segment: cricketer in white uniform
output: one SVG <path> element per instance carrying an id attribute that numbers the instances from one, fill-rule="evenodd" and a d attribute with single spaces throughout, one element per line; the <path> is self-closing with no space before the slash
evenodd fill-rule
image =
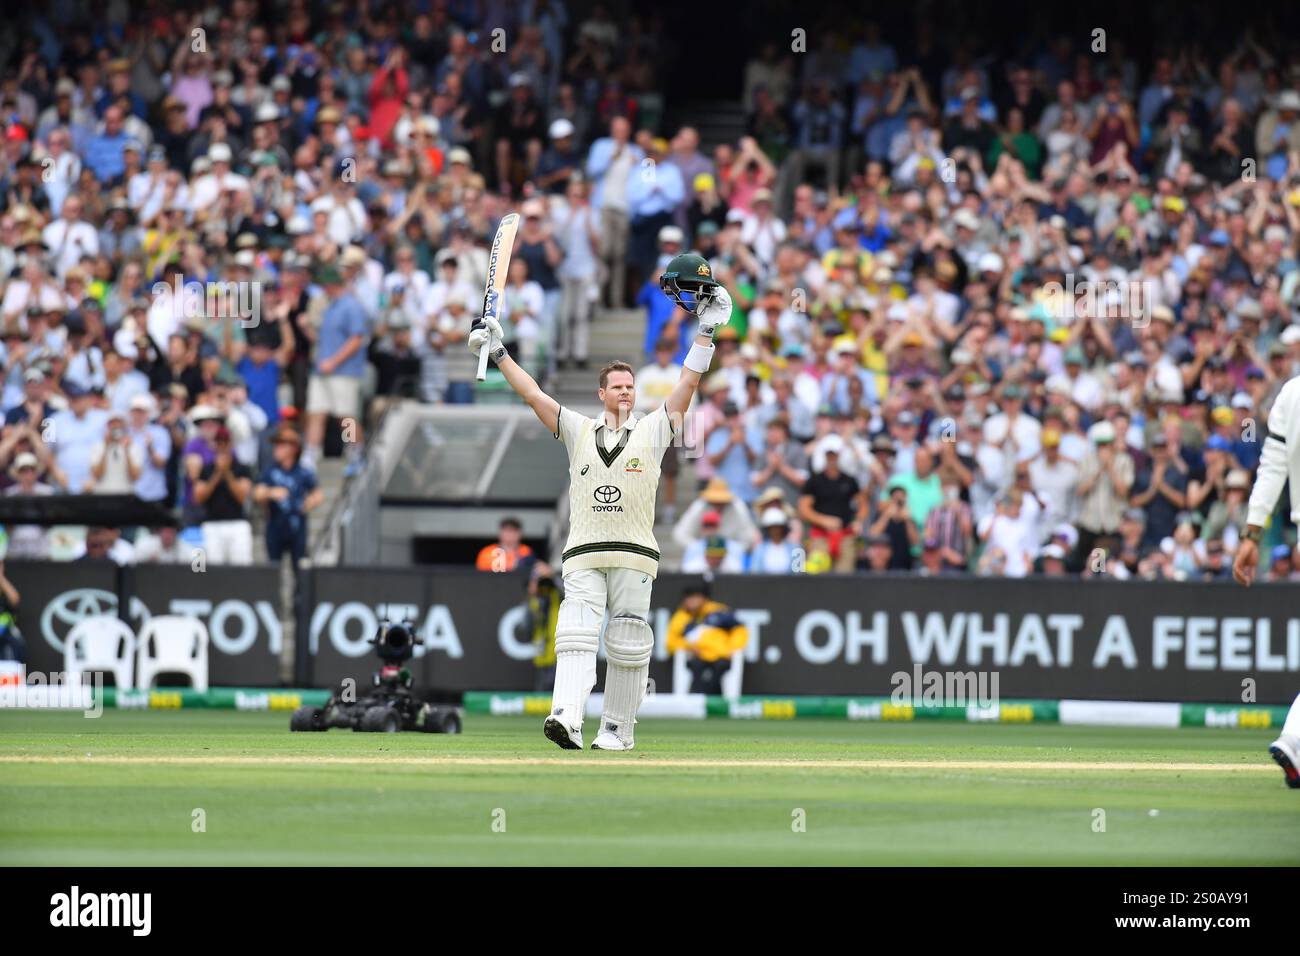
<path id="1" fill-rule="evenodd" d="M 552 709 L 544 724 L 544 735 L 564 749 L 582 749 L 582 727 L 587 701 L 596 681 L 598 640 L 607 609 L 610 617 L 604 636 L 607 665 L 602 719 L 592 749 L 625 751 L 634 748 L 634 720 L 646 690 L 654 636 L 649 621 L 652 584 L 658 570 L 659 551 L 653 531 L 656 496 L 662 457 L 674 439 L 701 377 L 712 361 L 714 330 L 731 318 L 731 299 L 702 257 L 686 253 L 671 260 L 659 281 L 664 293 L 699 320 L 698 331 L 677 382 L 664 404 L 640 419 L 633 415 L 636 387 L 632 366 L 616 362 L 601 370 L 598 394 L 604 410 L 594 419 L 559 405 L 501 347 L 501 328 L 495 319 L 480 320 L 468 338 L 473 353 L 486 346 L 505 378 L 567 450 L 570 469 L 570 531 L 562 557 L 564 596 L 558 614 L 555 642 L 556 670 Z"/>
<path id="2" fill-rule="evenodd" d="M 1246 528 L 1234 558 L 1233 576 L 1240 583 L 1249 587 L 1254 577 L 1258 563 L 1260 537 L 1276 506 L 1283 487 L 1289 479 L 1291 520 L 1300 523 L 1300 377 L 1294 377 L 1283 386 L 1268 414 L 1267 429 L 1255 482 L 1248 504 Z M 1300 789 L 1300 694 L 1291 706 L 1279 737 L 1268 749 L 1285 774 L 1288 786 Z"/>

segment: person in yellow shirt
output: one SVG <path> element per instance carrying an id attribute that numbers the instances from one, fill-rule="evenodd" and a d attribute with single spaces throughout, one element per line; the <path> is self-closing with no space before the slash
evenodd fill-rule
<path id="1" fill-rule="evenodd" d="M 833 221 L 834 246 L 823 255 L 821 265 L 827 277 L 834 281 L 842 270 L 855 272 L 862 284 L 871 282 L 875 272 L 873 255 L 860 245 L 860 225 L 854 208 L 850 207 L 840 211 Z"/>
<path id="2" fill-rule="evenodd" d="M 670 653 L 685 651 L 688 655 L 688 666 L 692 674 L 691 692 L 721 695 L 721 680 L 730 667 L 732 655 L 745 646 L 748 640 L 748 631 L 728 606 L 712 599 L 708 584 L 703 582 L 686 588 L 669 624 L 667 648 Z"/>

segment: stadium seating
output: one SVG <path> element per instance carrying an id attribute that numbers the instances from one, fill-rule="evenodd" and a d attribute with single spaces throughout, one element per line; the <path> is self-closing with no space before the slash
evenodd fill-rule
<path id="1" fill-rule="evenodd" d="M 103 671 L 113 674 L 115 688 L 133 689 L 133 659 L 136 648 L 136 636 L 127 624 L 115 616 L 105 614 L 82 618 L 70 631 L 64 642 L 64 670 L 67 675 L 80 675 Z"/>
<path id="2" fill-rule="evenodd" d="M 149 688 L 156 677 L 164 673 L 178 673 L 188 675 L 195 691 L 206 692 L 208 688 L 208 656 L 209 634 L 203 622 L 195 618 L 176 615 L 163 615 L 151 618 L 140 631 L 137 650 L 137 673 L 139 686 L 143 689 Z"/>
<path id="3" fill-rule="evenodd" d="M 730 699 L 738 698 L 742 694 L 744 659 L 743 647 L 732 655 L 730 667 L 721 682 L 724 697 Z M 687 663 L 689 655 L 683 651 L 678 651 L 673 658 L 673 667 L 672 690 L 674 694 L 690 693 L 691 675 Z"/>

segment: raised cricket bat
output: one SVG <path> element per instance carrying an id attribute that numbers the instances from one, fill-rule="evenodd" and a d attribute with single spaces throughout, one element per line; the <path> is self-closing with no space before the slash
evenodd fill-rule
<path id="1" fill-rule="evenodd" d="M 502 293 L 506 284 L 509 265 L 519 221 L 518 213 L 510 213 L 501 220 L 490 250 L 482 314 L 484 321 L 489 317 L 498 317 Z M 480 351 L 478 368 L 476 377 L 478 381 L 485 381 L 489 358 L 489 349 L 486 344 Z"/>

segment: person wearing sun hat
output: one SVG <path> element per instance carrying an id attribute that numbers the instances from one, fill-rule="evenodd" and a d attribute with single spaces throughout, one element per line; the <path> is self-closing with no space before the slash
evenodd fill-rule
<path id="1" fill-rule="evenodd" d="M 1240 530 L 1246 526 L 1248 496 L 1250 491 L 1251 481 L 1249 472 L 1239 468 L 1231 468 L 1223 479 L 1221 489 L 1211 503 L 1201 505 L 1200 511 L 1206 515 L 1201 528 L 1201 537 L 1205 540 L 1222 540 L 1227 552 L 1235 552 L 1240 536 Z"/>
<path id="2" fill-rule="evenodd" d="M 55 491 L 53 486 L 40 480 L 43 469 L 37 455 L 30 451 L 20 451 L 14 458 L 9 470 L 10 476 L 15 483 L 4 490 L 5 496 L 52 496 Z M 39 525 L 11 525 L 9 529 L 8 544 L 5 558 L 11 560 L 46 560 L 49 556 L 49 535 L 47 529 Z"/>
<path id="3" fill-rule="evenodd" d="M 758 532 L 749 508 L 734 494 L 722 478 L 714 477 L 707 484 L 700 494 L 685 511 L 673 527 L 673 539 L 685 550 L 694 542 L 712 532 L 748 546 L 757 540 Z M 716 513 L 719 520 L 714 532 L 705 526 L 704 517 L 711 512 Z"/>
<path id="4" fill-rule="evenodd" d="M 761 510 L 759 517 L 762 539 L 746 557 L 746 572 L 753 574 L 790 574 L 799 570 L 796 564 L 802 553 L 798 538 L 791 533 L 791 520 L 786 510 L 778 504 L 772 504 Z"/>

